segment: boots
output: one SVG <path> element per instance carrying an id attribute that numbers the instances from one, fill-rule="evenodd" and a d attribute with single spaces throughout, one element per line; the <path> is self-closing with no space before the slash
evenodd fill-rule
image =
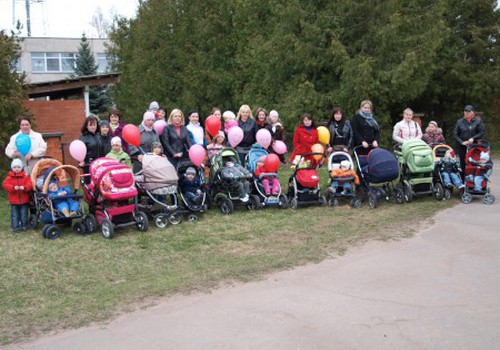
<path id="1" fill-rule="evenodd" d="M 70 217 L 70 213 L 67 208 L 63 208 L 62 211 L 63 215 L 66 217 Z"/>

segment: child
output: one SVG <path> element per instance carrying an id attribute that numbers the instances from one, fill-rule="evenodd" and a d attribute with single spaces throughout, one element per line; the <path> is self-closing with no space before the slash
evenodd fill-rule
<path id="1" fill-rule="evenodd" d="M 221 178 L 228 183 L 230 188 L 234 188 L 237 186 L 238 188 L 240 200 L 244 203 L 248 202 L 249 198 L 250 188 L 247 178 L 251 178 L 252 174 L 238 163 L 234 162 L 234 160 L 230 160 L 226 162 L 224 167 L 221 171 Z"/>
<path id="2" fill-rule="evenodd" d="M 9 204 L 11 205 L 11 227 L 13 232 L 27 231 L 28 227 L 28 204 L 30 197 L 30 192 L 32 189 L 32 183 L 30 179 L 23 170 L 23 163 L 18 157 L 11 162 L 11 170 L 8 175 L 4 180 L 2 184 L 8 195 Z"/>
<path id="3" fill-rule="evenodd" d="M 130 156 L 122 149 L 122 145 L 121 138 L 117 136 L 116 136 L 111 139 L 111 151 L 105 156 L 116 160 L 128 166 L 132 169 L 132 164 Z"/>
<path id="4" fill-rule="evenodd" d="M 166 157 L 163 153 L 163 148 L 161 142 L 156 141 L 152 143 L 151 149 L 151 153 L 158 156 Z"/>
<path id="5" fill-rule="evenodd" d="M 199 115 L 198 111 L 194 110 L 192 110 L 188 112 L 188 116 L 189 122 L 187 126 L 186 127 L 190 133 L 192 144 L 197 144 L 205 147 L 204 131 L 202 126 L 200 125 L 199 120 Z"/>
<path id="6" fill-rule="evenodd" d="M 489 180 L 489 176 L 491 175 L 493 165 L 490 159 L 488 152 L 480 152 L 480 159 L 478 162 L 474 161 L 470 156 L 469 162 L 474 165 L 481 168 L 481 169 L 477 175 L 473 177 L 474 186 L 474 190 L 479 192 L 483 190 L 482 182 L 485 180 Z M 473 175 L 468 175 L 471 176 Z"/>
<path id="7" fill-rule="evenodd" d="M 269 196 L 271 193 L 270 185 L 270 181 L 271 181 L 272 187 L 272 195 L 275 196 L 279 195 L 280 187 L 279 181 L 277 177 L 271 176 L 266 176 L 268 177 L 263 177 L 261 181 L 264 186 L 266 196 Z M 257 160 L 256 165 L 255 173 L 256 177 L 258 177 L 262 174 L 270 172 L 266 170 L 265 163 L 265 157 L 267 156 L 262 156 Z"/>
<path id="8" fill-rule="evenodd" d="M 295 168 L 302 169 L 308 168 L 311 167 L 311 161 L 299 155 L 296 155 L 292 163 L 291 169 L 295 170 Z"/>
<path id="9" fill-rule="evenodd" d="M 192 167 L 188 167 L 185 172 L 184 177 L 180 183 L 180 187 L 182 192 L 188 201 L 194 205 L 198 205 L 202 202 L 203 198 L 203 194 L 201 190 L 201 184 L 199 178 L 196 177 L 196 170 Z"/>
<path id="10" fill-rule="evenodd" d="M 208 154 L 209 158 L 210 158 L 218 154 L 220 150 L 224 148 L 224 142 L 225 138 L 224 133 L 220 132 L 218 134 L 214 136 L 211 143 L 207 145 Z"/>
<path id="11" fill-rule="evenodd" d="M 57 198 L 59 197 L 69 195 L 72 193 L 69 186 L 59 187 L 55 180 L 51 180 L 48 187 L 48 193 L 51 198 L 53 203 L 58 211 L 62 213 L 66 217 L 75 216 L 78 212 L 80 203 L 72 198 Z"/>
<path id="12" fill-rule="evenodd" d="M 284 142 L 285 138 L 284 137 L 284 129 L 278 113 L 276 110 L 271 110 L 268 117 L 269 121 L 267 128 L 271 133 L 272 139 L 272 143 L 279 140 Z M 278 154 L 279 160 L 280 158 L 281 163 L 285 164 L 286 162 L 284 154 Z M 271 148 L 271 152 L 273 152 L 272 147 Z"/>
<path id="13" fill-rule="evenodd" d="M 110 128 L 110 124 L 108 120 L 102 120 L 99 122 L 100 132 L 100 136 L 103 149 L 103 153 L 101 154 L 108 154 L 111 150 L 111 138 L 109 134 Z"/>
<path id="14" fill-rule="evenodd" d="M 336 168 L 331 170 L 330 176 L 333 178 L 331 186 L 335 194 L 339 186 L 342 185 L 343 189 L 341 195 L 349 194 L 352 186 L 351 181 L 343 181 L 339 179 L 334 178 L 350 177 L 354 177 L 354 185 L 359 185 L 360 181 L 358 176 L 355 171 L 351 169 L 351 163 L 347 160 L 343 160 L 340 164 L 340 168 Z"/>
<path id="15" fill-rule="evenodd" d="M 223 113 L 224 125 L 224 133 L 227 135 L 230 129 L 231 128 L 239 125 L 235 115 L 232 111 L 226 111 Z"/>
<path id="16" fill-rule="evenodd" d="M 460 189 L 464 188 L 464 184 L 462 182 L 458 173 L 460 170 L 459 164 L 455 157 L 455 153 L 451 150 L 447 150 L 444 157 L 441 158 L 438 162 L 438 169 L 440 173 L 443 180 L 443 186 L 447 188 L 451 188 L 453 183 L 456 187 Z"/>

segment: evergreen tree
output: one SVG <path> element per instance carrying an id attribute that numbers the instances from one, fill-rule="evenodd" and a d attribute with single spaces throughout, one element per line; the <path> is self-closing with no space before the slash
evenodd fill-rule
<path id="1" fill-rule="evenodd" d="M 75 70 L 72 77 L 97 75 L 98 68 L 93 54 L 92 54 L 88 40 L 83 33 L 81 40 L 80 46 L 76 55 Z M 89 103 L 90 111 L 94 113 L 101 113 L 106 111 L 112 104 L 108 87 L 107 85 L 100 85 L 102 86 L 90 87 L 89 90 Z"/>

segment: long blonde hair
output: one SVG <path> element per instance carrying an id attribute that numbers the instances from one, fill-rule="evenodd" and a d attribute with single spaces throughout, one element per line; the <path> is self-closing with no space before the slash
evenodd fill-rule
<path id="1" fill-rule="evenodd" d="M 240 120 L 241 113 L 246 110 L 247 111 L 249 112 L 249 118 L 254 118 L 251 110 L 249 106 L 245 104 L 241 106 L 237 114 L 236 120 Z"/>

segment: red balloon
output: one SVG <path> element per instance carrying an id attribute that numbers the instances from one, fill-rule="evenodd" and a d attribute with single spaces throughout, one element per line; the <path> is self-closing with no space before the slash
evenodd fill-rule
<path id="1" fill-rule="evenodd" d="M 275 173 L 277 172 L 280 165 L 280 161 L 279 157 L 275 154 L 271 154 L 267 155 L 264 161 L 264 165 L 266 170 L 266 172 Z"/>
<path id="2" fill-rule="evenodd" d="M 213 115 L 211 115 L 206 119 L 205 124 L 205 126 L 209 134 L 213 137 L 220 131 L 221 127 L 221 120 L 217 117 Z"/>
<path id="3" fill-rule="evenodd" d="M 122 131 L 122 136 L 124 140 L 128 143 L 137 147 L 139 147 L 141 138 L 140 132 L 139 128 L 135 125 L 131 124 L 126 124 Z"/>

